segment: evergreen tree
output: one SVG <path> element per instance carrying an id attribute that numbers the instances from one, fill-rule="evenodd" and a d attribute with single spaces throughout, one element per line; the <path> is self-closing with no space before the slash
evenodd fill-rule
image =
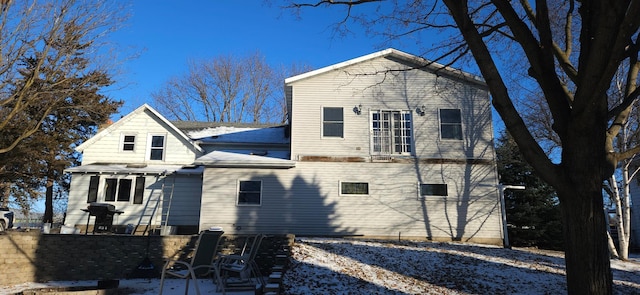
<path id="1" fill-rule="evenodd" d="M 37 2 L 29 1 L 5 1 L 0 4 L 0 49 L 8 49 L 3 52 L 3 62 L 0 66 L 0 199 L 6 207 L 10 195 L 26 214 L 30 211 L 30 204 L 44 194 L 46 196 L 44 222 L 52 222 L 54 189 L 61 189 L 57 195 L 68 185 L 68 178 L 62 170 L 75 164 L 78 156 L 73 149 L 76 145 L 90 137 L 97 130 L 97 126 L 107 121 L 122 103 L 104 95 L 104 89 L 112 84 L 113 67 L 118 62 L 113 59 L 106 59 L 108 46 L 101 41 L 109 33 L 115 30 L 120 21 L 125 19 L 117 2 L 91 2 L 71 0 Z"/>
<path id="2" fill-rule="evenodd" d="M 499 138 L 496 150 L 498 171 L 501 183 L 508 184 L 521 184 L 526 186 L 526 190 L 508 190 L 504 191 L 508 228 L 509 240 L 513 246 L 529 247 L 533 246 L 547 249 L 562 250 L 562 228 L 559 204 L 553 188 L 536 176 L 532 167 L 525 161 L 514 140 L 507 132 L 503 132 Z"/>

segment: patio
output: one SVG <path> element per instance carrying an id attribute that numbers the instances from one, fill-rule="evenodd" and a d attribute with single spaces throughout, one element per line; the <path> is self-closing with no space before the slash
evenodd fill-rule
<path id="1" fill-rule="evenodd" d="M 23 294 L 24 291 L 46 289 L 53 293 L 56 288 L 88 286 L 97 286 L 97 281 L 56 281 L 47 283 L 27 283 L 11 286 L 0 286 L 0 294 L 6 295 L 13 294 Z M 157 295 L 159 291 L 160 279 L 129 279 L 125 280 L 120 280 L 117 289 L 117 294 L 138 295 Z M 186 280 L 182 279 L 166 279 L 164 289 L 164 294 L 184 294 Z M 199 279 L 198 282 L 201 294 L 223 294 L 216 292 L 216 286 L 211 279 Z M 249 290 L 247 291 L 227 291 L 226 294 L 241 295 L 254 295 L 254 291 Z M 196 294 L 193 282 L 189 283 L 189 294 Z M 78 294 L 96 294 L 95 292 L 89 293 L 79 291 Z M 46 291 L 37 294 L 47 294 Z"/>

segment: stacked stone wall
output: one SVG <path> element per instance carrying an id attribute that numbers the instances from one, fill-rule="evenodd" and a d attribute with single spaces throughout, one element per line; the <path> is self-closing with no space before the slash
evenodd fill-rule
<path id="1" fill-rule="evenodd" d="M 137 277 L 155 272 L 159 275 L 161 269 L 167 259 L 179 259 L 188 260 L 195 246 L 197 235 L 147 236 L 117 235 L 88 235 L 42 234 L 38 231 L 24 232 L 8 231 L 0 234 L 0 285 L 11 285 L 29 282 L 41 282 L 63 280 L 105 280 Z M 273 260 L 277 251 L 285 246 L 293 244 L 293 236 L 269 236 L 263 241 L 257 260 L 261 268 L 267 269 L 273 265 Z M 225 235 L 218 251 L 225 253 L 237 252 L 241 248 L 246 237 Z M 151 263 L 153 270 L 147 270 L 146 257 Z"/>

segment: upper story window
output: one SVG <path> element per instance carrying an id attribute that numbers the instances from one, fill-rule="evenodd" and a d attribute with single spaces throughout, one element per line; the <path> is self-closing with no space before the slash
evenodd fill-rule
<path id="1" fill-rule="evenodd" d="M 237 205 L 261 205 L 261 201 L 262 183 L 261 181 L 239 181 L 238 186 L 238 196 Z"/>
<path id="2" fill-rule="evenodd" d="M 440 109 L 440 116 L 441 138 L 444 139 L 451 139 L 462 140 L 462 126 L 461 113 L 460 109 Z"/>
<path id="3" fill-rule="evenodd" d="M 165 150 L 165 136 L 163 135 L 151 135 L 150 138 L 149 155 L 149 159 L 152 160 L 164 160 Z"/>
<path id="4" fill-rule="evenodd" d="M 412 151 L 412 117 L 410 111 L 396 111 L 380 110 L 372 112 L 371 116 L 372 126 L 372 153 L 377 155 L 394 154 L 410 154 Z"/>
<path id="5" fill-rule="evenodd" d="M 134 135 L 125 134 L 122 138 L 122 151 L 134 151 L 135 149 L 135 142 L 136 136 Z"/>
<path id="6" fill-rule="evenodd" d="M 343 108 L 331 107 L 324 107 L 323 110 L 323 132 L 322 130 L 323 137 L 335 137 L 342 138 L 344 133 L 343 126 L 344 128 L 343 115 Z"/>

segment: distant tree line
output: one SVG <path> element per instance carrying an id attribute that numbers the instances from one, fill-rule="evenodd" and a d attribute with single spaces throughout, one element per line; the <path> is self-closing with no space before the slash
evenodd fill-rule
<path id="1" fill-rule="evenodd" d="M 73 149 L 94 135 L 118 110 L 122 102 L 105 94 L 108 87 L 114 84 L 114 74 L 117 70 L 118 60 L 113 58 L 109 49 L 114 47 L 105 38 L 127 20 L 126 4 L 119 1 L 94 1 L 62 0 L 58 1 L 0 1 L 0 137 L 0 207 L 7 207 L 10 203 L 27 216 L 36 200 L 45 200 L 44 222 L 52 222 L 55 199 L 66 199 L 71 177 L 63 169 L 80 164 L 80 155 Z M 191 60 L 187 75 L 170 79 L 157 91 L 151 94 L 157 108 L 170 119 L 192 121 L 261 123 L 284 123 L 287 117 L 283 81 L 285 77 L 310 70 L 310 66 L 298 65 L 276 67 L 269 65 L 260 52 L 245 56 L 223 55 L 205 60 Z"/>
<path id="2" fill-rule="evenodd" d="M 165 82 L 159 90 L 152 93 L 155 108 L 172 120 L 244 123 L 285 123 L 287 117 L 285 96 L 283 84 L 286 77 L 308 71 L 312 68 L 306 64 L 276 67 L 268 64 L 261 53 L 257 52 L 246 56 L 221 55 L 208 59 L 188 61 L 188 72 L 181 76 L 174 77 Z"/>

